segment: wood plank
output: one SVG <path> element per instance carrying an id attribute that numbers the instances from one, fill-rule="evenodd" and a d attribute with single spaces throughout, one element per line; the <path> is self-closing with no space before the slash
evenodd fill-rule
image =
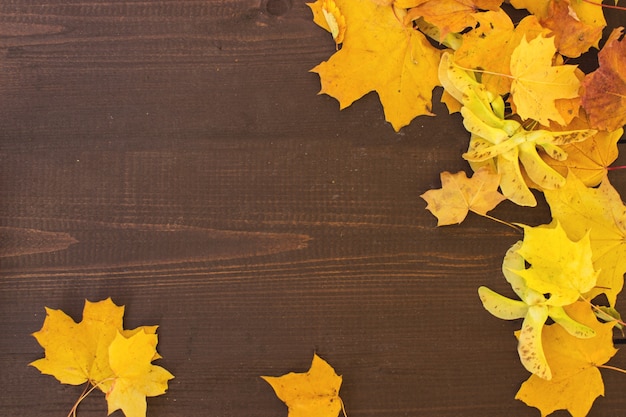
<path id="1" fill-rule="evenodd" d="M 0 6 L 0 250 L 0 359 L 2 364 L 0 410 L 13 417 L 65 415 L 83 388 L 64 386 L 26 365 L 43 354 L 31 334 L 42 326 L 45 306 L 62 309 L 79 321 L 85 297 L 93 301 L 109 297 L 126 307 L 126 327 L 159 324 L 160 363 L 176 375 L 166 395 L 148 399 L 148 416 L 286 416 L 286 409 L 259 376 L 307 370 L 314 351 L 329 361 L 344 377 L 342 396 L 350 417 L 387 415 L 418 416 L 533 416 L 538 413 L 512 398 L 527 375 L 518 362 L 513 334 L 519 323 L 500 322 L 482 309 L 475 290 L 483 284 L 510 294 L 499 270 L 504 252 L 521 236 L 512 229 L 474 216 L 461 226 L 437 229 L 419 194 L 439 185 L 439 172 L 468 169 L 460 157 L 468 139 L 457 114 L 449 117 L 442 105 L 436 105 L 437 118 L 421 118 L 397 134 L 385 122 L 374 94 L 340 112 L 334 99 L 318 95 L 319 79 L 307 71 L 334 51 L 331 39 L 312 23 L 305 2 L 282 0 L 165 0 L 143 1 L 50 0 L 40 5 L 26 0 L 4 0 Z M 621 376 L 605 372 L 607 395 L 595 404 L 591 416 L 618 415 L 626 409 Z M 524 210 L 505 203 L 494 212 L 503 219 L 537 225 L 549 221 L 547 206 Z M 78 413 L 83 417 L 106 415 L 106 404 L 98 393 L 87 399 Z M 618 190 L 626 190 L 624 175 L 613 171 L 610 178 Z M 615 365 L 624 367 L 626 360 L 619 353 Z"/>

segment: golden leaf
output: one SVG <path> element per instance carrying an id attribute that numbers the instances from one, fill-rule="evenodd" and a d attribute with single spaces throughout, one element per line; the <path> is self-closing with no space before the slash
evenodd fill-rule
<path id="1" fill-rule="evenodd" d="M 484 216 L 489 211 L 506 198 L 496 190 L 501 176 L 484 167 L 476 171 L 472 177 L 468 179 L 464 171 L 453 174 L 445 172 L 440 173 L 442 188 L 425 192 L 421 196 L 428 204 L 426 208 L 432 212 L 438 219 L 438 226 L 461 223 L 470 211 Z"/>
<path id="2" fill-rule="evenodd" d="M 558 99 L 567 99 L 577 97 L 580 86 L 580 82 L 575 73 L 577 67 L 573 65 L 564 65 L 552 66 L 552 61 L 556 51 L 554 44 L 554 38 L 547 38 L 540 36 L 528 42 L 524 37 L 513 53 L 510 65 L 513 79 L 511 85 L 511 96 L 517 112 L 523 119 L 533 119 L 544 125 L 548 125 L 551 119 L 562 125 L 567 124 L 554 101 Z"/>
<path id="3" fill-rule="evenodd" d="M 342 377 L 337 375 L 332 367 L 315 353 L 309 372 L 303 373 L 289 373 L 279 377 L 263 376 L 261 377 L 271 385 L 279 399 L 285 403 L 289 409 L 288 417 L 336 417 L 344 407 L 338 393 L 342 382 Z"/>
<path id="4" fill-rule="evenodd" d="M 381 6 L 370 0 L 335 0 L 337 6 L 346 19 L 346 29 L 342 47 L 327 61 L 321 63 L 311 70 L 319 74 L 321 82 L 321 93 L 330 95 L 339 101 L 342 110 L 369 92 L 376 91 L 383 106 L 386 119 L 396 131 L 410 123 L 412 119 L 419 115 L 432 115 L 432 89 L 439 84 L 437 74 L 440 52 L 430 44 L 423 34 L 403 24 L 394 11 L 393 6 Z M 310 7 L 317 7 L 323 0 L 319 0 Z"/>
<path id="5" fill-rule="evenodd" d="M 613 346 L 612 337 L 612 323 L 599 324 L 589 305 L 584 302 L 578 302 L 565 308 L 566 312 L 575 320 L 584 324 L 595 330 L 596 335 L 590 338 L 582 339 L 573 336 L 557 323 L 545 327 L 542 333 L 542 342 L 545 355 L 552 371 L 552 377 L 549 381 L 532 374 L 519 390 L 515 397 L 530 406 L 538 408 L 543 416 L 561 409 L 569 411 L 573 417 L 585 417 L 597 397 L 604 394 L 604 386 L 598 366 L 607 362 L 616 352 Z"/>

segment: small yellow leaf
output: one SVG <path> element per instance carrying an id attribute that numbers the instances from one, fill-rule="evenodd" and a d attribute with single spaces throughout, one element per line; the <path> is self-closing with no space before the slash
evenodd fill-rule
<path id="1" fill-rule="evenodd" d="M 159 366 L 151 364 L 156 355 L 157 335 L 147 333 L 143 330 L 128 338 L 118 333 L 109 347 L 110 366 L 114 374 L 113 380 L 104 385 L 108 386 L 106 397 L 108 405 L 108 413 L 110 414 L 119 409 L 123 411 L 126 417 L 145 417 L 147 408 L 146 397 L 162 395 L 167 389 L 167 382 L 174 377 L 171 373 Z"/>
<path id="2" fill-rule="evenodd" d="M 342 409 L 343 405 L 338 393 L 342 382 L 342 377 L 337 375 L 332 367 L 315 353 L 309 372 L 303 373 L 289 373 L 279 377 L 263 376 L 261 377 L 271 385 L 277 395 L 288 407 L 288 417 L 337 417 Z"/>

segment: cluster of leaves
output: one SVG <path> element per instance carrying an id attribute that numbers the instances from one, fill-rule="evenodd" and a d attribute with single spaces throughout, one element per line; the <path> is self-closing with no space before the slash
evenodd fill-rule
<path id="1" fill-rule="evenodd" d="M 62 311 L 46 308 L 47 314 L 42 328 L 33 335 L 45 351 L 45 357 L 30 363 L 43 374 L 53 375 L 62 384 L 78 385 L 87 384 L 85 390 L 69 412 L 68 417 L 76 417 L 78 405 L 94 390 L 99 389 L 104 393 L 108 404 L 108 415 L 119 409 L 128 417 L 145 417 L 147 409 L 146 398 L 166 393 L 168 381 L 174 377 L 169 371 L 151 363 L 162 357 L 156 352 L 157 338 L 156 331 L 158 326 L 143 326 L 131 330 L 123 328 L 124 307 L 115 305 L 109 298 L 98 302 L 85 301 L 82 321 L 77 323 Z M 328 363 L 315 354 L 310 369 L 305 373 L 290 373 L 280 377 L 262 376 L 275 390 L 277 395 L 289 408 L 289 417 L 336 417 L 341 411 L 345 412 L 339 393 L 342 379 Z"/>
<path id="2" fill-rule="evenodd" d="M 47 315 L 42 328 L 33 335 L 45 351 L 45 357 L 30 363 L 43 374 L 53 375 L 62 384 L 79 385 L 87 383 L 87 387 L 67 416 L 75 416 L 78 405 L 90 392 L 97 388 L 105 394 L 109 414 L 119 409 L 128 417 L 145 417 L 147 408 L 146 397 L 162 395 L 167 389 L 167 384 L 174 376 L 165 369 L 151 363 L 160 357 L 156 350 L 157 343 L 156 326 L 144 326 L 131 330 L 123 329 L 124 307 L 115 305 L 110 298 L 97 302 L 85 302 L 82 321 L 77 323 L 62 311 L 46 308 Z"/>
<path id="3" fill-rule="evenodd" d="M 495 316 L 507 320 L 523 319 L 517 335 L 520 361 L 531 374 L 515 396 L 546 415 L 562 408 L 576 417 L 586 416 L 596 398 L 605 392 L 599 368 L 617 369 L 605 364 L 615 353 L 612 336 L 615 328 L 624 326 L 614 306 L 623 287 L 626 268 L 626 207 L 606 176 L 609 166 L 618 156 L 617 144 L 626 123 L 626 42 L 623 27 L 611 30 L 598 53 L 598 68 L 587 74 L 568 62 L 600 47 L 606 25 L 601 0 L 510 0 L 509 9 L 502 8 L 502 0 L 318 0 L 310 5 L 316 23 L 332 33 L 338 51 L 313 69 L 321 78 L 321 92 L 336 98 L 343 109 L 370 91 L 377 91 L 388 122 L 397 131 L 419 115 L 431 115 L 433 88 L 443 86 L 442 99 L 450 113 L 460 112 L 470 140 L 463 156 L 474 173 L 469 179 L 465 172 L 441 174 L 442 188 L 422 194 L 440 226 L 463 222 L 469 211 L 505 223 L 486 214 L 504 199 L 524 207 L 538 204 L 533 189 L 543 192 L 552 212 L 552 223 L 536 226 L 518 225 L 524 236 L 510 248 L 503 259 L 502 272 L 519 299 L 507 298 L 483 286 L 478 291 L 484 307 Z M 524 17 L 514 24 L 506 10 L 525 9 Z"/>

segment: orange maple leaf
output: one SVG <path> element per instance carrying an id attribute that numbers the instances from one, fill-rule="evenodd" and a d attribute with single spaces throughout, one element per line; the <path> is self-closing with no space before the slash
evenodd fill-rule
<path id="1" fill-rule="evenodd" d="M 559 53 L 568 57 L 577 57 L 589 50 L 592 46 L 597 47 L 602 35 L 602 31 L 605 25 L 601 23 L 590 24 L 580 19 L 568 1 L 559 0 L 561 1 L 551 1 L 548 10 L 548 15 L 543 19 L 541 19 L 541 24 L 552 31 L 555 37 L 555 44 Z"/>
<path id="2" fill-rule="evenodd" d="M 321 93 L 327 94 L 339 100 L 341 110 L 371 91 L 377 92 L 384 109 L 386 119 L 396 131 L 407 125 L 418 115 L 432 115 L 432 90 L 439 84 L 437 74 L 440 52 L 430 44 L 423 34 L 404 24 L 401 18 L 396 15 L 392 6 L 379 5 L 371 0 L 334 0 L 339 11 L 345 17 L 346 25 L 342 48 L 327 61 L 321 63 L 311 70 L 319 74 L 321 82 Z M 309 6 L 314 8 L 321 0 Z"/>
<path id="3" fill-rule="evenodd" d="M 588 115 L 592 127 L 611 131 L 619 128 L 626 124 L 626 70 L 626 41 L 620 38 L 625 30 L 621 27 L 613 30 L 604 46 L 598 55 L 599 63 L 599 69 L 586 76 L 582 84 L 584 89 L 582 96 L 582 105 Z"/>
<path id="4" fill-rule="evenodd" d="M 426 208 L 438 218 L 438 226 L 461 223 L 470 211 L 483 216 L 506 198 L 497 191 L 500 180 L 500 176 L 485 166 L 476 171 L 471 178 L 467 178 L 465 171 L 452 174 L 446 171 L 440 174 L 442 185 L 442 189 L 430 190 L 420 196 L 428 203 Z"/>

